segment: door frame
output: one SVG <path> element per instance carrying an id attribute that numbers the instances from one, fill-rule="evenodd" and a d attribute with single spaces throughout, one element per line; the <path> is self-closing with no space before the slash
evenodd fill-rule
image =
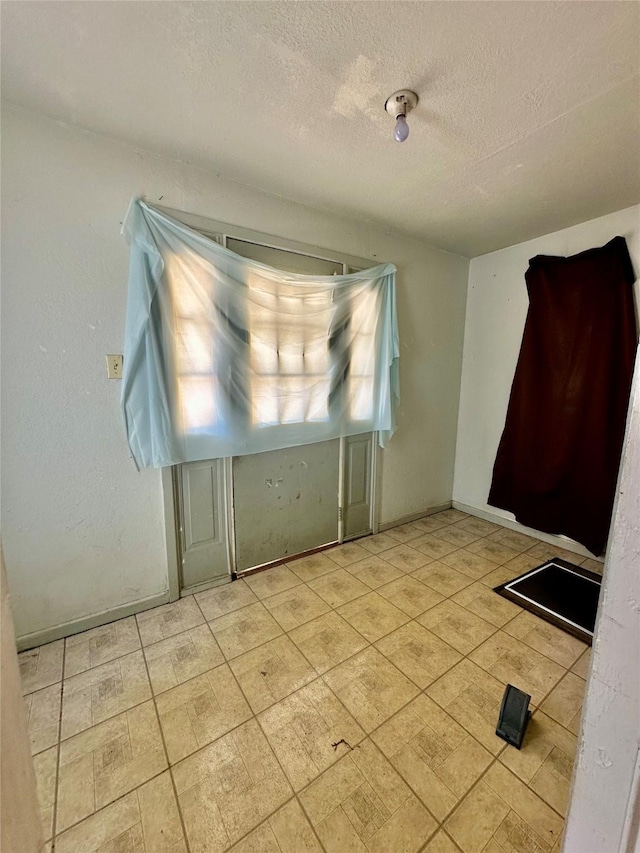
<path id="1" fill-rule="evenodd" d="M 226 527 L 228 575 L 183 590 L 181 561 L 182 553 L 181 541 L 179 464 L 161 469 L 167 566 L 170 602 L 176 601 L 183 595 L 187 595 L 220 585 L 263 569 L 295 559 L 298 555 L 289 555 L 240 572 L 236 572 L 235 535 L 235 509 L 233 479 L 233 457 L 223 458 L 224 480 L 223 486 L 224 504 L 223 509 Z M 372 448 L 370 464 L 370 522 L 371 532 L 353 537 L 346 541 L 353 541 L 367 535 L 375 535 L 379 530 L 380 475 L 381 467 L 379 463 L 381 456 L 377 432 L 368 433 L 371 437 Z M 345 455 L 346 440 L 342 435 L 339 447 L 337 544 L 344 543 Z M 336 543 L 329 543 L 304 553 L 313 553 L 331 547 Z"/>
<path id="2" fill-rule="evenodd" d="M 358 271 L 379 264 L 380 260 L 359 257 L 257 231 L 167 207 L 154 205 L 160 211 L 193 229 L 198 231 L 226 248 L 228 238 L 251 242 L 265 247 L 287 251 L 343 265 L 343 273 Z M 181 553 L 179 509 L 179 478 L 178 465 L 161 469 L 169 597 L 170 602 L 178 600 L 183 593 L 181 587 Z M 235 569 L 235 513 L 234 508 L 232 458 L 224 458 L 224 474 L 225 514 L 227 530 L 229 577 L 234 580 L 237 576 Z M 371 472 L 371 528 L 373 535 L 379 530 L 379 515 L 380 485 L 382 473 L 382 455 L 379 449 L 377 432 L 372 432 Z M 345 438 L 340 437 L 338 542 L 343 543 L 344 461 Z M 228 582 L 226 578 L 221 578 L 188 589 L 185 595 Z M 265 565 L 275 565 L 284 560 L 279 560 Z"/>

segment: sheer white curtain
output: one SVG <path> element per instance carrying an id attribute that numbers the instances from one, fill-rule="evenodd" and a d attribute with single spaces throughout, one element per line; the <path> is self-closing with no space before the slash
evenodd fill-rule
<path id="1" fill-rule="evenodd" d="M 138 467 L 161 466 L 200 459 L 239 455 L 377 430 L 384 445 L 395 429 L 394 411 L 398 398 L 398 341 L 395 302 L 395 266 L 385 265 L 345 276 L 308 276 L 286 273 L 237 255 L 137 199 L 130 206 L 123 228 L 131 249 L 122 400 L 129 444 Z"/>

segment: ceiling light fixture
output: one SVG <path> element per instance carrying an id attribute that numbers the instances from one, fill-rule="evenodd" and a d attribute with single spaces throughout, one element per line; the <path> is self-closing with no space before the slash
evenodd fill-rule
<path id="1" fill-rule="evenodd" d="M 406 120 L 407 113 L 414 109 L 418 102 L 418 97 L 416 93 L 410 90 L 398 90 L 389 97 L 385 103 L 385 108 L 388 113 L 396 119 L 396 123 L 394 131 L 394 139 L 398 142 L 403 142 L 408 138 L 409 132 L 409 127 Z"/>

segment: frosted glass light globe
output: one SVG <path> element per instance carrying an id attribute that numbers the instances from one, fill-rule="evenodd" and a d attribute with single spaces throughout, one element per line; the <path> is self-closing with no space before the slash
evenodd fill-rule
<path id="1" fill-rule="evenodd" d="M 400 114 L 396 120 L 396 125 L 394 131 L 394 139 L 398 142 L 404 142 L 408 138 L 409 134 L 409 128 L 408 124 L 404 115 Z"/>

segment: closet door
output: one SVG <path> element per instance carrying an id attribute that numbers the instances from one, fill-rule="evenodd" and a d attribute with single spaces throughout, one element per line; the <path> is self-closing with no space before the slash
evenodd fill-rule
<path id="1" fill-rule="evenodd" d="M 227 524 L 225 505 L 225 489 L 224 460 L 214 459 L 178 465 L 179 539 L 181 547 L 181 589 L 187 591 L 204 584 L 209 584 L 229 575 Z"/>

